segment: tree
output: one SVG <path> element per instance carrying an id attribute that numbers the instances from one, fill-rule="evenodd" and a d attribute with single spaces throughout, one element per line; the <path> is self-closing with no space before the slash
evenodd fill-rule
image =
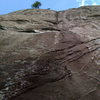
<path id="1" fill-rule="evenodd" d="M 33 4 L 32 3 L 32 8 L 39 8 L 41 6 L 41 2 L 37 1 Z"/>

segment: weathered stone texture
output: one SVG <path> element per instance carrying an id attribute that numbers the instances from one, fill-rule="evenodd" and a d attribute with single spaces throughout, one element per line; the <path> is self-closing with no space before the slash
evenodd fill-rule
<path id="1" fill-rule="evenodd" d="M 100 6 L 84 7 L 73 9 L 63 11 L 59 11 L 59 12 L 47 10 L 37 9 L 30 9 L 18 11 L 5 15 L 0 15 L 0 100 L 99 100 L 100 98 Z"/>

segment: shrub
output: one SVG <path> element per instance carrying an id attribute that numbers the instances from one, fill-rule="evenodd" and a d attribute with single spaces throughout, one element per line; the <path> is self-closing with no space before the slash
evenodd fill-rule
<path id="1" fill-rule="evenodd" d="M 33 4 L 32 3 L 32 8 L 39 8 L 41 6 L 41 2 L 37 1 Z"/>

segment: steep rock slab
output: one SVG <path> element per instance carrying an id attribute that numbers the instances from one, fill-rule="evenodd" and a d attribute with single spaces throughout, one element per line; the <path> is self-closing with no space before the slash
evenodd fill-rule
<path id="1" fill-rule="evenodd" d="M 77 9 L 73 9 L 65 11 L 55 12 L 55 11 L 35 9 L 18 11 L 5 15 L 0 16 L 0 100 L 31 100 L 35 99 L 40 100 L 99 100 L 100 96 L 100 38 L 100 6 L 94 6 L 92 7 L 82 7 Z"/>

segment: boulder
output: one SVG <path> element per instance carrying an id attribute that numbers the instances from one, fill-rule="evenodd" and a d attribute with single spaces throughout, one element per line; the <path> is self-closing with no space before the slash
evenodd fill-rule
<path id="1" fill-rule="evenodd" d="M 63 11 L 57 11 L 38 9 L 30 9 L 22 10 L 14 12 L 4 15 L 0 15 L 0 100 L 99 100 L 100 98 L 100 6 L 88 6 L 84 7 L 76 8 Z"/>

